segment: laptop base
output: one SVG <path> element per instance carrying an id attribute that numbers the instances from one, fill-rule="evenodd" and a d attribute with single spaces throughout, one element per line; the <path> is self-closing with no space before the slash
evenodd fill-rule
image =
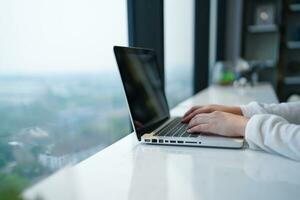
<path id="1" fill-rule="evenodd" d="M 234 148 L 242 148 L 244 144 L 244 139 L 242 138 L 235 138 L 216 136 L 203 136 L 199 135 L 199 136 L 195 138 L 173 137 L 167 137 L 153 136 L 153 134 L 146 134 L 142 136 L 141 141 L 142 143 L 151 144 L 170 145 L 189 146 L 210 147 Z"/>

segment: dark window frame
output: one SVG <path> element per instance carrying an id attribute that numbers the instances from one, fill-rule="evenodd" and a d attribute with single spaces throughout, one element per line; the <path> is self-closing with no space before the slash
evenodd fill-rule
<path id="1" fill-rule="evenodd" d="M 147 48 L 154 49 L 157 55 L 160 72 L 164 84 L 164 23 L 163 19 L 164 15 L 163 8 L 163 0 L 127 0 L 128 12 L 128 28 L 129 42 L 129 46 Z"/>
<path id="2" fill-rule="evenodd" d="M 194 60 L 194 86 L 193 90 L 195 94 L 204 89 L 208 87 L 209 77 L 209 39 L 210 33 L 209 35 L 210 25 L 210 0 L 195 0 L 195 32 Z"/>
<path id="3" fill-rule="evenodd" d="M 164 32 L 164 4 L 163 0 L 127 0 L 128 18 L 128 24 L 129 46 L 137 47 L 150 48 L 155 50 L 157 55 L 161 77 L 164 83 Z M 208 87 L 209 75 L 209 42 L 210 8 L 210 0 L 200 0 L 202 1 L 195 0 L 195 25 L 194 32 L 195 30 L 194 38 L 195 42 L 194 45 L 194 58 L 193 91 L 194 94 Z"/>

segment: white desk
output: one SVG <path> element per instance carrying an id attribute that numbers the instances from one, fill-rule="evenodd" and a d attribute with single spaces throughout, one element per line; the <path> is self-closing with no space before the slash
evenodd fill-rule
<path id="1" fill-rule="evenodd" d="M 204 199 L 209 200 L 228 199 L 232 200 L 239 199 L 273 199 L 300 199 L 300 163 L 276 155 L 245 149 L 240 150 L 207 148 L 146 145 L 138 143 L 133 133 L 109 147 L 73 167 L 67 167 L 50 177 L 24 192 L 25 197 L 32 198 L 37 195 L 46 199 L 61 200 L 71 200 L 122 199 L 138 200 L 151 199 L 173 199 Z M 277 101 L 273 91 L 269 85 L 262 85 L 255 88 L 241 90 L 232 88 L 212 87 L 185 101 L 171 111 L 175 115 L 182 114 L 190 105 L 208 103 L 239 104 L 244 104 L 256 99 L 262 102 L 272 103 Z"/>

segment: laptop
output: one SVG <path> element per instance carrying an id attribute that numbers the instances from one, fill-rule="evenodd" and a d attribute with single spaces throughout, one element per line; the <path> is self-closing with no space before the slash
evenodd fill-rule
<path id="1" fill-rule="evenodd" d="M 172 145 L 197 146 L 235 148 L 241 148 L 243 145 L 243 138 L 233 138 L 201 133 L 197 134 L 193 133 L 191 134 L 187 132 L 187 124 L 181 123 L 181 117 L 171 117 L 164 89 L 162 73 L 159 73 L 159 68 L 155 52 L 150 49 L 134 48 L 114 46 L 114 51 L 118 66 L 128 106 L 132 125 L 137 137 L 140 142 L 149 144 Z"/>

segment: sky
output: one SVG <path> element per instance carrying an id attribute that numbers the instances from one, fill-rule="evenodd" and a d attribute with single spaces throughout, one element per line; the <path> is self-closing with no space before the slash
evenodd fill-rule
<path id="1" fill-rule="evenodd" d="M 116 64 L 113 52 L 113 45 L 128 45 L 127 6 L 127 0 L 17 0 L 0 0 L 0 73 L 31 73 L 99 71 L 116 70 Z M 192 65 L 193 57 L 193 7 L 194 0 L 164 0 L 165 24 L 165 64 L 170 70 L 173 66 L 184 65 Z"/>
<path id="2" fill-rule="evenodd" d="M 113 45 L 128 45 L 127 18 L 127 0 L 25 0 L 0 0 L 0 73 L 20 72 L 35 73 L 53 71 L 57 72 L 74 71 L 87 71 L 110 70 L 111 67 L 116 65 L 113 53 Z"/>

